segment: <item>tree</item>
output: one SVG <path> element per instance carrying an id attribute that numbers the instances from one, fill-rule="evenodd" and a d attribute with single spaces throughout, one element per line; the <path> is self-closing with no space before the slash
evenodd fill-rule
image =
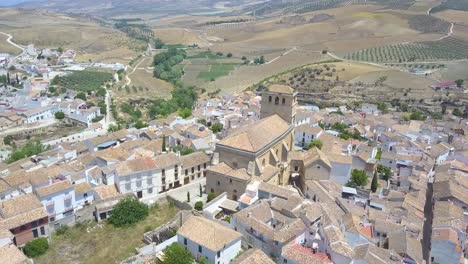
<path id="1" fill-rule="evenodd" d="M 4 137 L 3 141 L 5 145 L 11 145 L 13 142 L 13 136 L 9 135 L 8 135 Z"/>
<path id="2" fill-rule="evenodd" d="M 165 44 L 161 39 L 157 38 L 156 38 L 154 42 L 155 49 L 159 49 L 163 48 Z"/>
<path id="3" fill-rule="evenodd" d="M 63 53 L 63 48 L 61 47 L 60 46 L 57 50 L 57 52 L 62 53 Z"/>
<path id="4" fill-rule="evenodd" d="M 138 120 L 135 124 L 135 128 L 140 129 L 148 126 L 148 123 L 145 122 L 141 120 Z"/>
<path id="5" fill-rule="evenodd" d="M 20 148 L 15 150 L 10 156 L 10 158 L 5 162 L 10 163 L 12 163 L 19 160 L 36 155 L 45 151 L 49 149 L 50 148 L 44 145 L 43 145 L 38 141 L 31 141 L 27 143 L 27 144 Z"/>
<path id="6" fill-rule="evenodd" d="M 188 190 L 187 195 L 187 202 L 190 202 L 190 193 Z"/>
<path id="7" fill-rule="evenodd" d="M 247 59 L 247 57 L 246 56 L 242 56 L 241 60 L 246 61 Z"/>
<path id="8" fill-rule="evenodd" d="M 228 53 L 226 56 L 229 58 L 233 57 L 232 56 L 232 53 Z"/>
<path id="9" fill-rule="evenodd" d="M 82 100 L 85 101 L 87 100 L 87 97 L 85 93 L 83 92 L 79 92 L 75 97 L 76 100 L 77 98 Z"/>
<path id="10" fill-rule="evenodd" d="M 217 123 L 213 124 L 210 128 L 211 129 L 213 133 L 217 133 L 221 131 L 222 131 L 223 127 L 223 124 L 219 123 Z"/>
<path id="11" fill-rule="evenodd" d="M 96 93 L 96 95 L 100 97 L 104 97 L 105 96 L 107 92 L 105 88 L 99 88 Z"/>
<path id="12" fill-rule="evenodd" d="M 207 203 L 214 199 L 215 197 L 216 199 L 216 194 L 214 192 L 210 192 L 207 197 Z"/>
<path id="13" fill-rule="evenodd" d="M 377 168 L 377 172 L 380 173 L 381 178 L 386 181 L 388 181 L 390 179 L 391 175 L 391 168 L 383 165 L 382 164 L 378 164 Z"/>
<path id="14" fill-rule="evenodd" d="M 458 88 L 462 87 L 464 83 L 464 80 L 463 79 L 459 79 L 455 81 L 456 84 Z"/>
<path id="15" fill-rule="evenodd" d="M 377 170 L 374 174 L 373 178 L 372 179 L 371 186 L 371 190 L 374 194 L 377 190 L 378 186 L 378 179 Z"/>
<path id="16" fill-rule="evenodd" d="M 194 210 L 201 211 L 203 210 L 203 202 L 201 201 L 197 201 L 195 204 L 194 208 L 196 209 Z"/>
<path id="17" fill-rule="evenodd" d="M 182 264 L 193 263 L 194 259 L 190 252 L 185 248 L 179 244 L 175 242 L 172 244 L 164 250 L 164 259 L 161 264 Z"/>
<path id="18" fill-rule="evenodd" d="M 199 184 L 199 196 L 202 197 L 203 193 L 203 189 L 201 184 Z"/>
<path id="19" fill-rule="evenodd" d="M 166 152 L 167 151 L 166 148 L 166 138 L 167 137 L 163 136 L 162 147 L 162 152 Z"/>
<path id="20" fill-rule="evenodd" d="M 355 187 L 364 186 L 367 184 L 367 176 L 365 172 L 363 170 L 353 169 L 351 176 L 351 178 L 347 184 L 347 186 L 351 187 Z"/>
<path id="21" fill-rule="evenodd" d="M 317 139 L 316 139 L 312 141 L 308 144 L 307 149 L 311 149 L 311 148 L 315 147 L 321 150 L 323 146 L 323 142 L 321 140 Z"/>
<path id="22" fill-rule="evenodd" d="M 59 111 L 55 113 L 55 118 L 59 120 L 60 120 L 64 119 L 65 115 L 62 111 Z"/>
<path id="23" fill-rule="evenodd" d="M 30 241 L 27 243 L 23 249 L 24 252 L 28 257 L 33 258 L 39 256 L 43 254 L 48 250 L 49 246 L 47 238 L 42 237 Z"/>
<path id="24" fill-rule="evenodd" d="M 182 108 L 184 109 L 179 109 L 178 112 L 179 116 L 185 119 L 191 116 L 192 114 L 192 112 L 190 108 Z"/>
<path id="25" fill-rule="evenodd" d="M 145 219 L 148 216 L 149 212 L 148 206 L 146 204 L 142 203 L 133 197 L 129 197 L 121 200 L 114 208 L 111 215 L 108 220 L 110 224 L 116 227 L 127 227 L 133 225 L 138 222 Z"/>

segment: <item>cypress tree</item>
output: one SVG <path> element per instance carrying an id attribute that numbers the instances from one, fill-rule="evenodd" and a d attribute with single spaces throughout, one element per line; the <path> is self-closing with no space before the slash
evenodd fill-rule
<path id="1" fill-rule="evenodd" d="M 371 190 L 374 194 L 377 190 L 378 186 L 378 180 L 377 171 L 375 171 L 374 174 L 371 184 Z"/>

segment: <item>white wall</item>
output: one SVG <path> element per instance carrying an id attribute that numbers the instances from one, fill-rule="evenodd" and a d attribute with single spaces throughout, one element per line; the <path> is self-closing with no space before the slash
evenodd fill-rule
<path id="1" fill-rule="evenodd" d="M 235 258 L 241 250 L 241 240 L 240 238 L 230 244 L 226 245 L 220 252 L 220 258 L 217 257 L 217 253 L 207 248 L 202 246 L 202 253 L 199 252 L 199 245 L 193 241 L 187 238 L 187 243 L 185 246 L 184 239 L 186 238 L 178 234 L 177 236 L 177 240 L 179 244 L 187 248 L 195 258 L 201 257 L 205 257 L 210 263 L 217 264 L 230 264 L 231 260 Z"/>
<path id="2" fill-rule="evenodd" d="M 70 198 L 71 200 L 71 206 L 72 210 L 71 211 L 73 215 L 74 213 L 74 209 L 76 205 L 75 194 L 74 190 L 72 189 L 68 189 L 63 191 L 56 193 L 43 197 L 41 197 L 41 201 L 45 207 L 45 208 L 47 212 L 48 205 L 52 203 L 53 203 L 55 212 L 55 221 L 62 219 L 65 217 L 63 214 L 65 211 L 65 202 L 66 198 Z"/>

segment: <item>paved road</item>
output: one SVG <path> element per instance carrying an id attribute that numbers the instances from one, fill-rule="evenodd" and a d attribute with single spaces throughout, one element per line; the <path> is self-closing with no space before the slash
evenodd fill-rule
<path id="1" fill-rule="evenodd" d="M 432 233 L 433 211 L 433 184 L 432 182 L 428 182 L 427 190 L 426 195 L 426 201 L 424 209 L 424 213 L 425 221 L 423 227 L 423 236 L 422 243 L 423 257 L 425 261 L 426 259 L 426 263 L 432 263 L 430 262 L 431 240 Z"/>

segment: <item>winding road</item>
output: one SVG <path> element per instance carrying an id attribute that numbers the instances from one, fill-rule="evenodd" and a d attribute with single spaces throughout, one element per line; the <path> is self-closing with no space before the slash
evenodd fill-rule
<path id="1" fill-rule="evenodd" d="M 20 55 L 16 56 L 16 58 L 20 57 L 21 56 L 25 53 L 25 49 L 24 47 L 17 44 L 12 41 L 13 37 L 12 35 L 4 32 L 0 32 L 0 34 L 6 35 L 8 37 L 6 41 L 13 46 L 21 50 L 22 51 Z"/>

